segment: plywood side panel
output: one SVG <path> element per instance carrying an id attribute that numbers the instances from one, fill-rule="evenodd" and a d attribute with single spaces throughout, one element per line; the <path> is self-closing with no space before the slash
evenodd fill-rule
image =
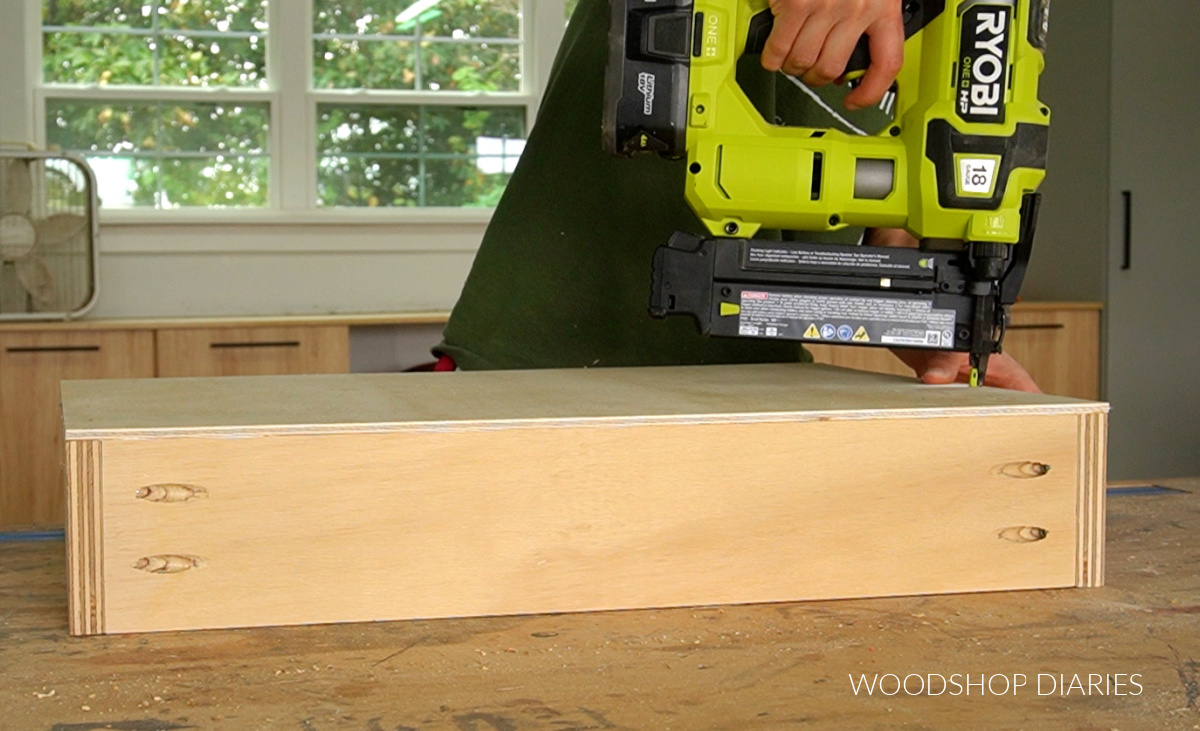
<path id="1" fill-rule="evenodd" d="M 187 437 L 105 442 L 103 471 L 105 632 L 565 611 L 1067 586 L 1077 585 L 1080 446 L 1078 414 L 871 420 L 733 423 L 527 425 L 524 429 L 442 428 L 402 432 L 229 438 Z M 1022 464 L 1051 464 L 1044 474 L 1021 476 Z"/>

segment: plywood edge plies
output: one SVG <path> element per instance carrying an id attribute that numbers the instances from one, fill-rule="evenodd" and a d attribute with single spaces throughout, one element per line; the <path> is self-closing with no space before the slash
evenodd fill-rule
<path id="1" fill-rule="evenodd" d="M 102 454 L 101 442 L 93 440 L 67 440 L 66 447 L 67 529 L 66 533 L 67 567 L 69 578 L 69 628 L 72 635 L 104 634 L 104 581 L 103 572 L 101 482 Z"/>

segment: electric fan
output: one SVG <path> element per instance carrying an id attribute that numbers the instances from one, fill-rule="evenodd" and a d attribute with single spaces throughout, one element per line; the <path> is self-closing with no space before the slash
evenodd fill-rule
<path id="1" fill-rule="evenodd" d="M 97 201 L 95 177 L 86 162 L 77 156 L 53 152 L 0 150 L 0 320 L 33 319 L 67 319 L 81 315 L 94 304 L 97 293 Z"/>

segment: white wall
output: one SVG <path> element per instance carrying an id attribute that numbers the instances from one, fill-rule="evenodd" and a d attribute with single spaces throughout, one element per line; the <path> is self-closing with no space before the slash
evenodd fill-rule
<path id="1" fill-rule="evenodd" d="M 450 224 L 347 224 L 155 225 L 101 225 L 100 297 L 91 315 L 105 317 L 228 316 L 447 310 L 455 303 L 486 224 L 480 223 Z"/>

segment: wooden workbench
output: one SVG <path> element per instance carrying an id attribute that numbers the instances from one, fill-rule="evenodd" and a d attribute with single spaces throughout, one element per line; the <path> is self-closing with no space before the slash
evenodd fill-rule
<path id="1" fill-rule="evenodd" d="M 1200 718 L 1200 479 L 1159 482 L 1185 491 L 1113 492 L 1110 497 L 1107 588 L 750 606 L 76 638 L 68 637 L 63 545 L 60 541 L 0 542 L 0 729 L 271 729 L 392 731 L 396 729 L 491 731 L 610 729 L 935 728 L 1196 729 Z M 971 695 L 855 696 L 848 676 L 866 674 L 971 674 Z M 1038 693 L 1038 674 L 1058 675 L 1123 674 L 1121 691 L 1138 695 Z M 1029 683 L 1014 695 L 979 695 L 979 675 L 987 675 L 997 693 L 1018 672 Z"/>

